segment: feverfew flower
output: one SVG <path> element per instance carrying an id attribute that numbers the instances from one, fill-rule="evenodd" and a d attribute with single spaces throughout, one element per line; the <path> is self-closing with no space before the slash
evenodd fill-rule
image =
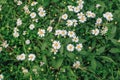
<path id="1" fill-rule="evenodd" d="M 25 42 L 27 45 L 30 44 L 30 40 L 27 39 Z"/>
<path id="2" fill-rule="evenodd" d="M 22 24 L 22 20 L 19 18 L 18 17 L 16 24 L 18 25 L 16 26 L 21 26 Z"/>
<path id="3" fill-rule="evenodd" d="M 55 49 L 60 49 L 61 46 L 59 41 L 53 41 L 52 47 Z"/>
<path id="4" fill-rule="evenodd" d="M 87 11 L 86 14 L 87 17 L 91 18 L 95 18 L 96 15 L 94 15 L 96 14 L 90 11 Z"/>
<path id="5" fill-rule="evenodd" d="M 36 27 L 35 26 L 34 24 L 30 24 L 29 29 L 32 30 Z"/>
<path id="6" fill-rule="evenodd" d="M 103 17 L 107 19 L 108 21 L 112 21 L 113 20 L 113 16 L 111 12 L 107 12 L 103 14 Z"/>
<path id="7" fill-rule="evenodd" d="M 74 36 L 76 35 L 74 31 L 68 31 L 68 36 L 72 38 L 72 37 L 76 37 Z"/>
<path id="8" fill-rule="evenodd" d="M 68 44 L 67 46 L 67 50 L 71 52 L 74 51 L 74 46 L 72 44 Z"/>
<path id="9" fill-rule="evenodd" d="M 81 62 L 78 61 L 74 62 L 73 67 L 77 69 L 78 68 L 80 67 L 80 63 Z"/>
<path id="10" fill-rule="evenodd" d="M 21 55 L 17 55 L 16 59 L 19 60 L 23 61 L 24 59 L 25 61 L 25 54 L 23 52 Z"/>
<path id="11" fill-rule="evenodd" d="M 35 18 L 36 17 L 36 13 L 34 12 L 33 11 L 30 15 L 31 18 Z"/>
<path id="12" fill-rule="evenodd" d="M 49 26 L 47 29 L 48 32 L 51 32 L 53 28 L 52 26 Z"/>
<path id="13" fill-rule="evenodd" d="M 108 27 L 103 27 L 101 31 L 102 36 L 103 35 L 107 33 L 108 29 Z"/>
<path id="14" fill-rule="evenodd" d="M 7 48 L 9 44 L 7 44 L 7 41 L 3 41 L 1 45 L 2 47 Z"/>
<path id="15" fill-rule="evenodd" d="M 80 42 L 79 44 L 77 44 L 75 48 L 77 51 L 81 51 L 83 46 Z"/>
<path id="16" fill-rule="evenodd" d="M 96 36 L 99 34 L 99 29 L 94 29 L 93 31 L 92 29 L 92 34 Z"/>
<path id="17" fill-rule="evenodd" d="M 3 74 L 0 74 L 0 80 L 3 80 L 4 78 Z"/>
<path id="18" fill-rule="evenodd" d="M 28 57 L 29 62 L 30 61 L 34 61 L 36 57 L 35 54 L 29 54 Z"/>
<path id="19" fill-rule="evenodd" d="M 23 74 L 28 73 L 28 69 L 27 69 L 23 67 L 22 68 L 22 72 L 25 73 Z"/>
<path id="20" fill-rule="evenodd" d="M 61 36 L 66 36 L 67 35 L 67 31 L 65 30 L 61 30 Z"/>
<path id="21" fill-rule="evenodd" d="M 75 36 L 72 38 L 73 43 L 74 42 L 78 42 L 79 40 L 79 38 Z"/>
<path id="22" fill-rule="evenodd" d="M 38 29 L 38 34 L 40 37 L 44 37 L 45 35 L 45 30 L 43 29 Z"/>
<path id="23" fill-rule="evenodd" d="M 46 16 L 46 12 L 47 11 L 43 10 L 39 12 L 38 11 L 38 15 L 41 17 L 42 17 Z"/>
<path id="24" fill-rule="evenodd" d="M 96 8 L 99 8 L 101 5 L 100 4 L 96 4 Z"/>
<path id="25" fill-rule="evenodd" d="M 21 5 L 22 3 L 22 1 L 18 0 L 17 3 L 17 5 Z"/>
<path id="26" fill-rule="evenodd" d="M 58 50 L 53 48 L 52 47 L 51 52 L 53 52 L 55 55 L 58 51 Z"/>
<path id="27" fill-rule="evenodd" d="M 13 36 L 14 37 L 16 38 L 19 37 L 19 33 L 16 31 L 14 31 Z"/>
<path id="28" fill-rule="evenodd" d="M 80 7 L 78 6 L 76 7 L 74 7 L 74 12 L 76 13 L 80 12 Z"/>
<path id="29" fill-rule="evenodd" d="M 73 11 L 74 10 L 74 6 L 70 5 L 68 6 L 67 6 L 69 11 Z"/>
<path id="30" fill-rule="evenodd" d="M 86 16 L 81 12 L 82 13 L 78 13 L 77 15 L 80 22 L 83 23 L 86 21 Z"/>
<path id="31" fill-rule="evenodd" d="M 61 34 L 61 30 L 55 30 L 55 35 L 58 36 Z"/>
<path id="32" fill-rule="evenodd" d="M 96 25 L 100 25 L 102 22 L 102 18 L 97 18 L 95 25 L 96 23 Z"/>
<path id="33" fill-rule="evenodd" d="M 43 11 L 44 10 L 42 6 L 41 5 L 38 9 L 38 11 Z"/>
<path id="34" fill-rule="evenodd" d="M 67 14 L 63 14 L 61 18 L 64 20 L 65 20 L 69 17 L 68 16 Z"/>
<path id="35" fill-rule="evenodd" d="M 67 21 L 66 25 L 69 27 L 73 25 L 73 21 L 71 20 L 67 20 Z"/>
<path id="36" fill-rule="evenodd" d="M 39 3 L 35 1 L 34 0 L 31 4 L 31 6 L 34 6 Z"/>

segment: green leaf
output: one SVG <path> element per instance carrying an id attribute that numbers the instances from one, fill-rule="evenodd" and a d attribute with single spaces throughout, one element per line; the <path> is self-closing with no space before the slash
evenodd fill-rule
<path id="1" fill-rule="evenodd" d="M 42 55 L 42 59 L 45 64 L 47 64 L 47 59 L 45 55 Z"/>
<path id="2" fill-rule="evenodd" d="M 63 62 L 63 58 L 62 58 L 55 60 L 53 63 L 53 67 L 57 69 L 61 66 Z"/>
<path id="3" fill-rule="evenodd" d="M 98 49 L 97 50 L 96 54 L 99 55 L 105 51 L 105 47 L 102 47 Z"/>
<path id="4" fill-rule="evenodd" d="M 0 0 L 0 4 L 6 4 L 7 2 L 7 0 Z"/>
<path id="5" fill-rule="evenodd" d="M 67 55 L 70 59 L 74 59 L 75 58 L 75 54 L 73 53 L 67 53 Z"/>
<path id="6" fill-rule="evenodd" d="M 120 49 L 116 48 L 112 48 L 109 52 L 114 53 L 120 53 Z"/>
<path id="7" fill-rule="evenodd" d="M 105 56 L 100 56 L 103 60 L 114 63 L 115 64 L 116 64 L 114 60 L 112 58 Z"/>
<path id="8" fill-rule="evenodd" d="M 97 63 L 96 65 L 96 60 L 94 59 L 92 59 L 91 63 L 91 67 L 94 71 L 96 69 Z"/>

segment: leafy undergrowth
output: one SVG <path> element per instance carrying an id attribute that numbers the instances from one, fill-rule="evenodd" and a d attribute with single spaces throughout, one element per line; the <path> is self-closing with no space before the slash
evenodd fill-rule
<path id="1" fill-rule="evenodd" d="M 30 0 L 0 0 L 0 80 L 120 80 L 120 60 L 119 55 L 120 57 L 120 33 L 119 35 L 120 29 L 120 0 L 34 0 L 36 1 Z"/>

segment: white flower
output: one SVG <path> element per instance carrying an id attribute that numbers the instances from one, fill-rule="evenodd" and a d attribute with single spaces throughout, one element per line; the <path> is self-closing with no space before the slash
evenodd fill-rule
<path id="1" fill-rule="evenodd" d="M 25 73 L 23 74 L 28 73 L 28 69 L 25 69 L 23 66 L 22 68 L 22 72 Z"/>
<path id="2" fill-rule="evenodd" d="M 87 11 L 86 16 L 90 18 L 95 18 L 96 15 L 94 15 L 96 14 L 90 11 Z"/>
<path id="3" fill-rule="evenodd" d="M 67 35 L 67 31 L 65 30 L 61 30 L 61 36 L 66 36 Z"/>
<path id="4" fill-rule="evenodd" d="M 3 41 L 1 45 L 2 47 L 7 48 L 8 46 L 7 41 Z"/>
<path id="5" fill-rule="evenodd" d="M 36 57 L 35 54 L 29 54 L 28 57 L 29 62 L 30 61 L 34 61 Z"/>
<path id="6" fill-rule="evenodd" d="M 96 4 L 96 8 L 99 8 L 101 5 L 100 4 Z"/>
<path id="7" fill-rule="evenodd" d="M 78 24 L 76 19 L 71 20 L 73 21 L 73 26 L 77 26 Z"/>
<path id="8" fill-rule="evenodd" d="M 36 17 L 36 13 L 34 12 L 33 11 L 30 15 L 31 18 L 35 18 Z"/>
<path id="9" fill-rule="evenodd" d="M 82 0 L 77 0 L 77 2 L 79 5 L 83 5 L 84 3 L 84 1 Z"/>
<path id="10" fill-rule="evenodd" d="M 44 29 L 40 29 L 38 30 L 38 34 L 40 37 L 44 37 L 45 35 L 45 30 Z"/>
<path id="11" fill-rule="evenodd" d="M 18 17 L 16 24 L 18 25 L 16 26 L 21 26 L 22 24 L 22 20 L 19 18 Z"/>
<path id="12" fill-rule="evenodd" d="M 71 52 L 74 51 L 74 46 L 72 44 L 68 44 L 67 46 L 67 50 Z"/>
<path id="13" fill-rule="evenodd" d="M 75 35 L 76 35 L 74 31 L 68 31 L 68 36 L 71 37 L 75 37 Z"/>
<path id="14" fill-rule="evenodd" d="M 101 31 L 102 36 L 103 35 L 107 33 L 108 29 L 108 27 L 103 27 Z"/>
<path id="15" fill-rule="evenodd" d="M 0 54 L 2 50 L 2 47 L 0 47 Z"/>
<path id="16" fill-rule="evenodd" d="M 40 66 L 43 66 L 45 63 L 41 61 L 40 64 Z"/>
<path id="17" fill-rule="evenodd" d="M 26 40 L 25 42 L 27 45 L 30 44 L 30 40 Z"/>
<path id="18" fill-rule="evenodd" d="M 51 32 L 53 28 L 52 26 L 49 26 L 47 29 L 48 32 Z"/>
<path id="19" fill-rule="evenodd" d="M 17 38 L 18 36 L 19 38 L 19 33 L 15 31 L 13 34 L 13 37 Z"/>
<path id="20" fill-rule="evenodd" d="M 57 36 L 61 34 L 61 30 L 56 30 L 55 33 L 56 37 Z"/>
<path id="21" fill-rule="evenodd" d="M 3 74 L 0 74 L 0 80 L 3 80 L 4 78 Z"/>
<path id="22" fill-rule="evenodd" d="M 79 44 L 77 44 L 75 48 L 77 51 L 81 51 L 83 46 L 81 43 Z"/>
<path id="23" fill-rule="evenodd" d="M 69 17 L 68 16 L 67 14 L 63 14 L 61 18 L 64 20 L 65 20 Z"/>
<path id="24" fill-rule="evenodd" d="M 29 29 L 32 30 L 36 27 L 35 26 L 34 24 L 30 24 Z"/>
<path id="25" fill-rule="evenodd" d="M 75 6 L 70 5 L 68 6 L 67 6 L 69 11 L 73 11 L 74 7 Z"/>
<path id="26" fill-rule="evenodd" d="M 38 11 L 43 11 L 44 10 L 42 6 L 41 5 L 38 9 Z"/>
<path id="27" fill-rule="evenodd" d="M 38 12 L 38 14 L 41 18 L 42 17 L 46 16 L 46 14 L 45 10 Z"/>
<path id="28" fill-rule="evenodd" d="M 74 7 L 74 12 L 77 13 L 80 11 L 80 7 L 78 6 L 76 7 Z"/>
<path id="29" fill-rule="evenodd" d="M 20 31 L 19 30 L 16 26 L 14 29 L 14 32 Z"/>
<path id="30" fill-rule="evenodd" d="M 113 20 L 113 16 L 111 12 L 105 12 L 107 13 L 103 14 L 103 17 L 107 19 L 108 21 L 112 21 Z"/>
<path id="31" fill-rule="evenodd" d="M 80 67 L 80 63 L 81 62 L 78 61 L 74 62 L 73 67 L 77 69 L 78 68 Z"/>
<path id="32" fill-rule="evenodd" d="M 56 49 L 52 48 L 51 53 L 52 51 L 55 55 L 58 51 L 58 49 Z"/>
<path id="33" fill-rule="evenodd" d="M 31 6 L 34 6 L 39 3 L 35 1 L 34 0 L 31 4 Z"/>
<path id="34" fill-rule="evenodd" d="M 72 40 L 74 42 L 78 42 L 79 40 L 79 38 L 75 36 L 74 36 Z"/>
<path id="35" fill-rule="evenodd" d="M 2 9 L 2 5 L 0 5 L 0 12 Z"/>
<path id="36" fill-rule="evenodd" d="M 93 31 L 92 29 L 92 34 L 96 36 L 99 34 L 99 29 L 94 29 Z"/>
<path id="37" fill-rule="evenodd" d="M 60 49 L 61 46 L 59 41 L 53 41 L 52 47 L 55 49 Z"/>
<path id="38" fill-rule="evenodd" d="M 96 25 L 98 25 L 102 23 L 102 18 L 97 18 L 96 23 Z"/>
<path id="39" fill-rule="evenodd" d="M 17 5 L 21 5 L 22 3 L 22 1 L 18 0 L 17 3 Z"/>
<path id="40" fill-rule="evenodd" d="M 25 61 L 25 54 L 23 52 L 21 55 L 17 55 L 16 59 L 19 60 L 23 61 L 24 59 Z"/>
<path id="41" fill-rule="evenodd" d="M 86 16 L 81 12 L 82 13 L 78 13 L 77 15 L 80 22 L 83 23 L 86 21 Z"/>
<path id="42" fill-rule="evenodd" d="M 73 21 L 71 20 L 67 20 L 67 21 L 66 25 L 69 27 L 73 25 Z"/>
<path id="43" fill-rule="evenodd" d="M 26 35 L 26 31 L 23 31 L 23 35 Z"/>

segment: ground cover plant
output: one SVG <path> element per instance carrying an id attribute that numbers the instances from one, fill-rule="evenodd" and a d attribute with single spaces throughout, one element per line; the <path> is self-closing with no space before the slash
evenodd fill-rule
<path id="1" fill-rule="evenodd" d="M 120 57 L 119 59 L 120 53 L 120 0 L 0 0 L 0 80 L 120 80 Z"/>

